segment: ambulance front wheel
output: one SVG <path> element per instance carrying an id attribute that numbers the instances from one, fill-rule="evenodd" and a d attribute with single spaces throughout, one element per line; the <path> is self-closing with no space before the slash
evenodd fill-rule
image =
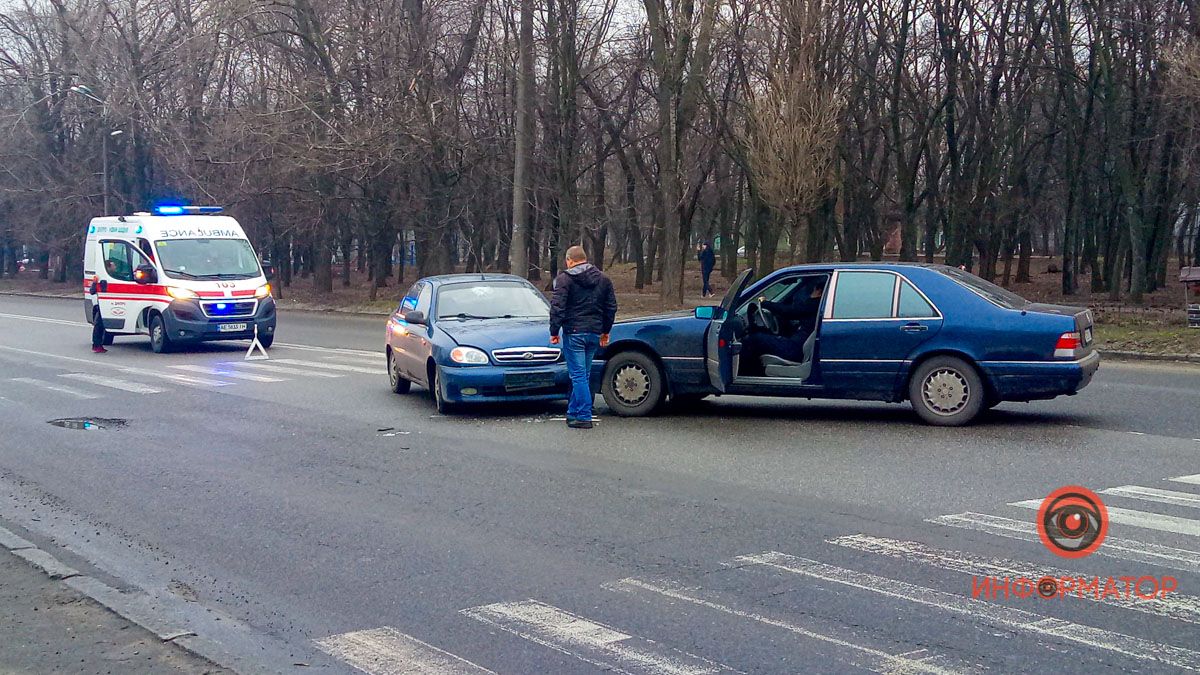
<path id="1" fill-rule="evenodd" d="M 166 353 L 170 351 L 172 346 L 167 331 L 164 320 L 160 314 L 155 313 L 151 317 L 149 325 L 150 343 L 154 353 Z"/>

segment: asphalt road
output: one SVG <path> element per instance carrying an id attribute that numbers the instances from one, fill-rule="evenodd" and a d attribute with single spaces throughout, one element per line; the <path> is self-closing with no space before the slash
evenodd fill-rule
<path id="1" fill-rule="evenodd" d="M 1200 669 L 1200 368 L 1104 362 L 1093 384 L 1074 398 L 999 407 L 969 429 L 922 427 L 906 406 L 724 397 L 648 419 L 603 418 L 594 431 L 568 431 L 560 420 L 565 406 L 494 408 L 438 417 L 423 392 L 394 396 L 382 368 L 382 320 L 293 314 L 282 316 L 270 362 L 245 365 L 245 343 L 205 346 L 172 355 L 151 354 L 146 338 L 120 338 L 107 355 L 91 355 L 80 302 L 0 296 L 0 523 L 189 626 L 227 648 L 225 663 L 243 670 L 398 673 L 412 672 L 580 673 L 825 672 L 1097 672 L 1104 667 L 1148 673 Z M 1075 561 L 1056 556 L 1037 540 L 1029 506 L 1064 484 L 1100 491 L 1113 522 L 1098 553 Z M 1057 598 L 973 597 L 975 577 L 1067 576 L 1089 578 L 1172 577 L 1179 590 L 1154 600 L 1091 592 Z M 54 426 L 47 421 L 82 416 L 125 421 L 88 432 Z"/>

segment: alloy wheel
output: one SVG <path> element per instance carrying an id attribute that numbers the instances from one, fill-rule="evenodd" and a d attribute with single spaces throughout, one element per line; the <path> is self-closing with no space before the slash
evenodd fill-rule
<path id="1" fill-rule="evenodd" d="M 927 407 L 936 414 L 946 416 L 956 414 L 966 406 L 971 396 L 970 386 L 962 374 L 951 368 L 941 368 L 930 373 L 926 378 L 922 386 L 922 398 Z"/>
<path id="2" fill-rule="evenodd" d="M 651 390 L 650 375 L 640 366 L 633 363 L 619 367 L 613 375 L 612 388 L 618 399 L 624 404 L 630 406 L 635 406 L 643 402 L 649 395 Z"/>

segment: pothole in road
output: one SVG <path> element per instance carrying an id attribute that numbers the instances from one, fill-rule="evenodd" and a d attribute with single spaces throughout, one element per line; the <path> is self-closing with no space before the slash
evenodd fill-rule
<path id="1" fill-rule="evenodd" d="M 96 430 L 115 429 L 124 428 L 127 424 L 127 420 L 118 418 L 101 418 L 81 417 L 79 418 L 64 418 L 47 421 L 49 424 L 67 429 L 92 431 Z"/>

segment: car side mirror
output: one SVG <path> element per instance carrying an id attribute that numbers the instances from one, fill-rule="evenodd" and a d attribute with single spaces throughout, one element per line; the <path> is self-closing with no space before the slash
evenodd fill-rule
<path id="1" fill-rule="evenodd" d="M 135 269 L 133 276 L 134 281 L 139 284 L 150 284 L 157 283 L 158 279 L 157 272 L 153 265 L 145 264 Z"/>
<path id="2" fill-rule="evenodd" d="M 404 314 L 404 319 L 407 323 L 417 325 L 426 325 L 426 318 L 423 312 L 414 310 Z"/>
<path id="3" fill-rule="evenodd" d="M 717 318 L 720 308 L 716 306 L 701 306 L 695 308 L 694 315 L 696 319 L 711 320 Z"/>
<path id="4" fill-rule="evenodd" d="M 264 278 L 269 281 L 273 281 L 276 275 L 276 270 L 274 266 L 268 263 L 263 265 Z"/>

